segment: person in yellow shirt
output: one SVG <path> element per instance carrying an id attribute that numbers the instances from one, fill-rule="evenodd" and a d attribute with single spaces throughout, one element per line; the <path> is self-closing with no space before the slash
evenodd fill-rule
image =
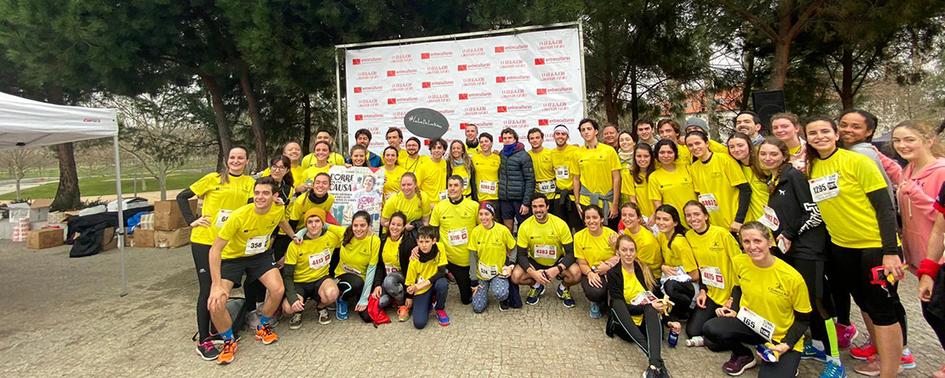
<path id="1" fill-rule="evenodd" d="M 659 168 L 650 175 L 648 185 L 648 194 L 654 208 L 658 208 L 664 204 L 670 205 L 680 212 L 685 203 L 697 198 L 694 185 L 687 164 L 680 164 L 677 155 L 677 144 L 671 140 L 661 139 L 654 148 L 656 152 L 659 164 Z M 689 226 L 684 221 L 684 226 Z"/>
<path id="2" fill-rule="evenodd" d="M 424 226 L 419 229 L 417 240 L 418 258 L 409 263 L 405 282 L 407 295 L 413 302 L 412 311 L 413 323 L 416 329 L 423 329 L 428 322 L 431 309 L 435 312 L 438 321 L 441 326 L 448 326 L 451 322 L 445 310 L 448 293 L 448 283 L 446 277 L 447 256 L 443 249 L 444 245 L 439 242 L 439 232 L 433 226 Z"/>
<path id="3" fill-rule="evenodd" d="M 792 113 L 776 113 L 771 118 L 771 135 L 782 141 L 788 146 L 789 152 L 789 160 L 796 170 L 806 174 L 806 142 L 801 136 L 801 125 L 799 121 L 798 116 Z"/>
<path id="4" fill-rule="evenodd" d="M 705 323 L 705 338 L 722 350 L 731 350 L 731 358 L 722 367 L 725 374 L 738 375 L 757 365 L 751 349 L 743 344 L 755 345 L 760 350 L 767 350 L 776 354 L 776 361 L 763 360 L 758 377 L 794 377 L 797 373 L 803 347 L 802 339 L 807 329 L 812 310 L 805 281 L 797 271 L 788 264 L 772 255 L 770 251 L 771 240 L 768 229 L 759 222 L 753 221 L 745 224 L 740 232 L 741 243 L 745 253 L 733 257 L 733 288 L 732 299 L 716 310 L 717 317 Z"/>
<path id="5" fill-rule="evenodd" d="M 479 206 L 478 217 L 480 224 L 474 228 L 470 235 L 468 246 L 470 258 L 470 277 L 473 289 L 472 306 L 474 313 L 482 313 L 488 307 L 488 296 L 489 292 L 500 304 L 500 312 L 508 309 L 507 299 L 509 294 L 509 277 L 514 266 L 515 240 L 508 228 L 496 221 L 495 208 L 492 204 L 484 203 Z"/>
<path id="6" fill-rule="evenodd" d="M 306 300 L 311 299 L 315 302 L 319 324 L 327 324 L 331 322 L 327 307 L 337 300 L 339 293 L 337 285 L 331 276 L 329 268 L 333 250 L 340 247 L 344 228 L 325 223 L 326 212 L 318 208 L 311 208 L 304 216 L 305 232 L 300 244 L 294 243 L 290 244 L 287 250 L 282 275 L 285 292 L 285 298 L 282 302 L 283 313 L 292 316 L 289 322 L 290 329 L 300 329 Z"/>
<path id="7" fill-rule="evenodd" d="M 331 151 L 330 146 L 327 142 L 316 142 L 312 156 L 314 156 L 310 165 L 306 166 L 303 172 L 301 185 L 306 185 L 296 190 L 301 189 L 304 191 L 311 189 L 311 185 L 312 179 L 320 173 L 328 173 L 331 166 L 336 165 L 331 162 L 330 155 Z M 343 166 L 344 162 L 341 163 Z"/>
<path id="8" fill-rule="evenodd" d="M 253 190 L 253 203 L 244 205 L 233 211 L 217 234 L 209 252 L 209 268 L 211 279 L 211 287 L 207 304 L 213 324 L 224 340 L 224 344 L 217 358 L 219 364 L 228 364 L 234 360 L 237 347 L 231 326 L 232 320 L 226 306 L 231 289 L 246 276 L 248 281 L 260 280 L 266 288 L 268 294 L 264 303 L 260 310 L 260 323 L 257 327 L 255 335 L 256 339 L 268 345 L 278 340 L 278 335 L 273 331 L 271 321 L 283 298 L 284 286 L 272 255 L 269 251 L 271 234 L 277 226 L 287 234 L 293 233 L 285 219 L 284 207 L 275 203 L 275 183 L 269 176 L 256 180 Z M 298 238 L 293 235 L 294 239 L 299 242 Z"/>
<path id="9" fill-rule="evenodd" d="M 397 165 L 403 167 L 405 166 L 408 154 L 402 146 L 403 142 L 403 133 L 399 128 L 395 127 L 391 127 L 386 131 L 385 138 L 388 143 L 388 147 L 393 147 L 397 152 Z"/>
<path id="10" fill-rule="evenodd" d="M 282 149 L 282 155 L 289 159 L 291 169 L 287 172 L 291 174 L 292 180 L 289 181 L 295 184 L 294 189 L 295 194 L 305 191 L 304 182 L 304 170 L 301 166 L 301 155 L 302 153 L 300 144 L 295 141 L 288 141 Z M 260 177 L 269 176 L 271 175 L 271 167 L 268 167 L 260 173 Z"/>
<path id="11" fill-rule="evenodd" d="M 378 301 L 378 306 L 382 309 L 395 304 L 399 305 L 397 312 L 399 321 L 404 323 L 409 317 L 409 309 L 412 302 L 406 298 L 405 276 L 409 263 L 409 258 L 412 250 L 416 245 L 416 239 L 405 231 L 407 216 L 398 210 L 390 216 L 387 235 L 381 239 L 381 257 L 380 262 L 384 268 L 379 270 L 382 293 Z"/>
<path id="12" fill-rule="evenodd" d="M 748 135 L 741 133 L 736 133 L 728 138 L 729 152 L 730 156 L 738 162 L 743 173 L 751 189 L 751 200 L 745 220 L 758 220 L 764 213 L 764 208 L 769 198 L 769 189 L 767 183 L 767 175 L 762 170 L 758 162 L 757 147 L 751 144 Z"/>
<path id="13" fill-rule="evenodd" d="M 464 132 L 465 140 L 464 145 L 470 157 L 474 156 L 480 153 L 486 149 L 479 144 L 479 137 L 478 126 L 474 124 L 467 124 L 463 130 Z"/>
<path id="14" fill-rule="evenodd" d="M 533 128 L 528 131 L 527 136 L 528 141 L 531 148 L 528 152 L 532 162 L 535 178 L 535 192 L 544 194 L 550 200 L 554 202 L 558 199 L 557 181 L 554 172 L 554 168 L 550 149 L 543 148 L 544 134 L 539 128 Z"/>
<path id="15" fill-rule="evenodd" d="M 686 135 L 686 143 L 695 160 L 690 166 L 690 173 L 698 196 L 698 200 L 709 209 L 712 223 L 724 227 L 728 227 L 731 232 L 737 232 L 744 220 L 749 209 L 752 191 L 738 163 L 727 154 L 715 153 L 709 150 L 708 143 L 708 136 L 701 131 L 693 131 Z"/>
<path id="16" fill-rule="evenodd" d="M 700 280 L 700 289 L 696 296 L 696 303 L 697 307 L 687 323 L 687 346 L 694 347 L 704 346 L 703 329 L 705 322 L 716 316 L 715 310 L 727 302 L 731 296 L 733 286 L 734 272 L 732 266 L 732 258 L 742 253 L 739 246 L 727 229 L 709 224 L 709 214 L 704 205 L 697 201 L 691 200 L 684 207 L 684 214 L 692 229 L 686 232 L 686 238 L 690 243 L 696 262 L 699 266 Z"/>
<path id="17" fill-rule="evenodd" d="M 325 159 L 329 165 L 341 165 L 345 164 L 345 160 L 343 156 L 335 152 L 332 152 L 334 148 L 334 141 L 332 136 L 327 130 L 320 130 L 316 132 L 315 139 L 312 150 L 314 152 L 305 156 L 301 161 L 300 165 L 303 170 L 310 168 L 318 160 L 316 157 L 315 148 L 319 143 L 323 143 L 327 144 L 329 152 Z"/>
<path id="18" fill-rule="evenodd" d="M 591 302 L 589 314 L 592 319 L 602 318 L 601 305 L 606 305 L 607 296 L 606 291 L 607 282 L 606 275 L 608 271 L 617 265 L 618 259 L 615 255 L 613 245 L 617 238 L 617 232 L 603 226 L 602 210 L 595 205 L 587 205 L 584 210 L 584 221 L 586 228 L 574 234 L 574 251 L 576 262 L 583 275 L 581 286 L 587 298 Z"/>
<path id="19" fill-rule="evenodd" d="M 659 242 L 654 234 L 651 230 L 644 227 L 642 214 L 638 206 L 632 203 L 626 203 L 621 208 L 621 223 L 622 233 L 631 237 L 637 246 L 637 256 L 638 260 L 651 270 L 654 277 L 659 277 L 661 274 L 661 268 L 663 264 L 663 258 Z"/>
<path id="20" fill-rule="evenodd" d="M 470 266 L 468 245 L 470 232 L 476 227 L 477 221 L 478 204 L 462 195 L 463 181 L 461 177 L 454 175 L 447 180 L 448 198 L 434 206 L 429 222 L 431 226 L 438 227 L 440 241 L 448 262 L 447 269 L 454 278 L 459 289 L 461 302 L 465 305 L 470 303 L 472 295 L 471 281 L 469 277 Z"/>
<path id="21" fill-rule="evenodd" d="M 383 198 L 385 202 L 395 194 L 400 191 L 401 176 L 406 172 L 402 166 L 398 165 L 398 151 L 396 148 L 389 146 L 383 152 L 383 159 L 385 163 L 383 167 L 385 177 L 383 189 Z"/>
<path id="22" fill-rule="evenodd" d="M 379 237 L 371 231 L 371 215 L 363 210 L 355 213 L 352 217 L 352 224 L 345 229 L 337 265 L 334 272 L 341 293 L 336 303 L 336 318 L 340 320 L 348 320 L 348 308 L 353 304 L 355 310 L 364 322 L 368 323 L 372 321 L 366 310 L 369 295 L 380 296 L 380 286 L 375 280 L 381 244 Z"/>
<path id="23" fill-rule="evenodd" d="M 509 298 L 511 307 L 518 308 L 522 306 L 517 285 L 532 285 L 527 296 L 526 303 L 533 305 L 537 304 L 547 285 L 556 277 L 560 280 L 556 293 L 566 307 L 570 308 L 575 306 L 569 287 L 579 283 L 582 277 L 580 269 L 575 263 L 572 234 L 567 224 L 559 218 L 548 213 L 548 199 L 541 194 L 536 194 L 531 201 L 532 216 L 526 219 L 519 227 L 517 238 L 517 264 L 512 273 L 512 291 Z"/>
<path id="24" fill-rule="evenodd" d="M 675 208 L 669 205 L 661 205 L 654 214 L 654 222 L 658 229 L 657 240 L 660 246 L 663 262 L 661 268 L 661 291 L 672 301 L 676 304 L 668 315 L 667 325 L 670 329 L 670 337 L 677 340 L 682 330 L 681 319 L 687 319 L 696 306 L 696 295 L 700 289 L 698 284 L 700 277 L 697 264 L 693 255 L 692 248 L 685 236 L 686 229 L 683 225 L 678 212 Z M 674 342 L 671 346 L 675 347 Z"/>
<path id="25" fill-rule="evenodd" d="M 330 217 L 330 212 L 335 200 L 335 196 L 329 193 L 329 189 L 331 185 L 331 178 L 329 174 L 325 173 L 319 173 L 314 177 L 311 189 L 296 198 L 290 206 L 289 213 L 290 224 L 295 228 L 300 229 L 304 228 L 304 224 L 300 226 L 301 218 L 309 209 L 317 207 L 329 214 L 329 218 L 325 222 L 332 223 L 338 223 Z"/>
<path id="26" fill-rule="evenodd" d="M 695 117 L 691 117 L 686 120 L 686 126 L 684 135 L 688 135 L 691 131 L 699 131 L 708 136 L 711 135 L 706 121 Z M 728 147 L 725 145 L 713 139 L 708 139 L 708 148 L 711 152 L 715 153 L 728 154 Z"/>
<path id="27" fill-rule="evenodd" d="M 630 175 L 633 187 L 633 194 L 629 201 L 637 205 L 642 215 L 643 222 L 648 226 L 652 226 L 652 220 L 655 212 L 655 208 L 649 196 L 648 187 L 649 177 L 655 169 L 656 163 L 653 158 L 653 151 L 652 146 L 646 143 L 638 143 L 634 149 L 634 163 L 630 169 Z"/>
<path id="28" fill-rule="evenodd" d="M 665 303 L 657 300 L 653 291 L 657 289 L 654 278 L 646 267 L 636 259 L 636 246 L 633 240 L 626 235 L 621 235 L 616 241 L 614 247 L 620 262 L 607 273 L 607 291 L 612 305 L 604 333 L 611 338 L 615 335 L 628 342 L 636 344 L 644 353 L 648 360 L 649 365 L 644 373 L 643 377 L 670 377 L 661 355 L 662 333 L 663 329 L 659 313 L 664 310 Z"/>
<path id="29" fill-rule="evenodd" d="M 209 251 L 220 229 L 233 211 L 246 204 L 253 195 L 254 180 L 248 175 L 244 173 L 248 158 L 247 150 L 242 147 L 235 147 L 228 151 L 225 170 L 207 174 L 177 195 L 176 200 L 183 216 L 192 228 L 190 241 L 199 287 L 196 310 L 198 333 L 197 353 L 205 360 L 216 360 L 220 353 L 209 339 L 211 320 L 207 304 L 211 286 L 211 279 L 209 267 Z M 195 216 L 190 206 L 189 199 L 196 196 L 203 198 L 203 204 L 199 218 Z"/>
<path id="30" fill-rule="evenodd" d="M 681 129 L 679 123 L 671 119 L 663 119 L 657 122 L 657 129 L 660 136 L 660 141 L 665 140 L 673 142 L 676 146 L 676 164 L 682 167 L 688 167 L 692 162 L 692 157 L 687 147 L 682 139 Z M 654 150 L 658 151 L 660 150 L 654 146 Z"/>
<path id="31" fill-rule="evenodd" d="M 454 175 L 460 176 L 463 180 L 463 196 L 477 201 L 477 189 L 475 185 L 476 172 L 470 157 L 466 152 L 465 146 L 462 141 L 455 140 L 450 143 L 450 148 L 449 157 L 447 163 L 447 177 Z"/>
<path id="32" fill-rule="evenodd" d="M 401 164 L 407 172 L 416 174 L 424 161 L 428 159 L 428 157 L 419 155 L 420 148 L 422 144 L 418 138 L 414 137 L 410 137 L 405 143 L 405 150 L 407 154 L 403 159 L 403 163 Z"/>
<path id="33" fill-rule="evenodd" d="M 474 185 L 477 191 L 477 198 L 480 203 L 488 202 L 493 204 L 493 206 L 497 206 L 498 196 L 498 186 L 499 176 L 498 174 L 501 162 L 501 157 L 492 151 L 493 137 L 490 133 L 482 133 L 479 137 L 478 145 L 481 149 L 481 152 L 470 155 L 476 176 L 474 180 Z"/>
<path id="34" fill-rule="evenodd" d="M 577 209 L 579 214 L 583 214 L 582 206 L 593 204 L 599 205 L 604 211 L 606 218 L 605 224 L 610 224 L 609 220 L 614 219 L 614 224 L 618 215 L 619 205 L 619 196 L 621 185 L 621 169 L 616 152 L 613 148 L 601 148 L 597 138 L 599 128 L 597 122 L 591 119 L 583 119 L 579 124 L 579 130 L 586 145 L 576 153 L 572 168 L 573 186 Z"/>
<path id="35" fill-rule="evenodd" d="M 553 136 L 556 147 L 550 151 L 558 193 L 558 199 L 551 203 L 550 213 L 562 219 L 573 229 L 578 228 L 581 222 L 579 215 L 575 212 L 573 188 L 573 180 L 571 176 L 571 166 L 575 155 L 580 148 L 574 145 L 568 144 L 569 138 L 569 129 L 564 125 L 558 125 L 554 127 Z"/>
<path id="36" fill-rule="evenodd" d="M 416 174 L 419 182 L 419 186 L 422 193 L 427 199 L 431 208 L 441 201 L 447 198 L 447 162 L 444 155 L 448 147 L 446 141 L 438 138 L 430 141 L 430 151 L 431 155 L 428 159 L 422 160 Z"/>
<path id="37" fill-rule="evenodd" d="M 382 209 L 381 220 L 382 225 L 386 227 L 392 215 L 396 212 L 403 212 L 406 217 L 405 232 L 412 232 L 421 225 L 425 225 L 429 223 L 429 218 L 432 211 L 418 190 L 417 179 L 413 173 L 408 172 L 403 174 L 400 180 L 400 191 L 387 201 Z"/>
<path id="38" fill-rule="evenodd" d="M 630 132 L 622 131 L 618 136 L 618 146 L 617 153 L 621 168 L 620 170 L 621 176 L 621 186 L 619 203 L 622 205 L 631 201 L 634 194 L 634 183 L 632 179 L 631 170 L 634 164 L 635 145 Z"/>

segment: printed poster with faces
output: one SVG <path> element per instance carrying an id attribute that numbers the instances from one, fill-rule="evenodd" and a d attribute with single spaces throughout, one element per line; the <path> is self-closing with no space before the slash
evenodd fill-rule
<path id="1" fill-rule="evenodd" d="M 344 226 L 350 225 L 354 213 L 361 210 L 367 211 L 371 216 L 373 225 L 378 225 L 382 208 L 383 197 L 382 192 L 385 178 L 384 169 L 379 168 L 333 166 L 328 170 L 331 177 L 331 185 L 329 192 L 335 199 L 331 211 L 333 216 Z"/>

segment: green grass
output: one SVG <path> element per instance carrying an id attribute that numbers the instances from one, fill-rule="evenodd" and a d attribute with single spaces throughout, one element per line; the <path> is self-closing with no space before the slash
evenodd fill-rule
<path id="1" fill-rule="evenodd" d="M 94 177 L 79 177 L 80 192 L 82 196 L 115 195 L 115 180 L 113 176 L 98 176 Z M 183 172 L 178 174 L 173 174 L 167 178 L 167 190 L 181 189 L 188 186 L 208 172 Z M 25 199 L 54 198 L 58 187 L 58 182 L 52 182 L 28 189 L 21 190 L 21 197 Z M 159 191 L 160 189 L 156 179 L 152 178 L 139 179 L 137 191 L 142 192 L 141 181 L 145 181 L 147 191 Z M 126 175 L 122 180 L 124 194 L 133 194 L 132 179 Z M 0 200 L 12 200 L 16 199 L 16 194 L 12 192 L 0 195 Z"/>

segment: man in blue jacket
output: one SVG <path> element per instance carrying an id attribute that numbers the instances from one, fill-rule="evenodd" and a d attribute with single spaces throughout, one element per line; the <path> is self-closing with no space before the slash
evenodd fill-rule
<path id="1" fill-rule="evenodd" d="M 499 213 L 503 222 L 510 230 L 514 230 L 515 221 L 522 222 L 529 213 L 528 205 L 535 191 L 535 177 L 532 161 L 523 144 L 519 142 L 517 133 L 512 128 L 506 128 L 501 131 L 501 139 L 504 145 L 500 153 L 499 181 L 498 186 Z"/>

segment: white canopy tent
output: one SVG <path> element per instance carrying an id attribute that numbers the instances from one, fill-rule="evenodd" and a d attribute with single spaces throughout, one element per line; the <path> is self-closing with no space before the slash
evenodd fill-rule
<path id="1" fill-rule="evenodd" d="M 114 149 L 117 202 L 119 206 L 117 213 L 118 219 L 118 241 L 122 286 L 121 296 L 127 294 L 127 281 L 125 272 L 124 243 L 125 233 L 118 138 L 118 128 L 115 110 L 56 105 L 26 99 L 0 92 L 0 150 L 37 147 L 109 137 L 113 139 Z"/>

